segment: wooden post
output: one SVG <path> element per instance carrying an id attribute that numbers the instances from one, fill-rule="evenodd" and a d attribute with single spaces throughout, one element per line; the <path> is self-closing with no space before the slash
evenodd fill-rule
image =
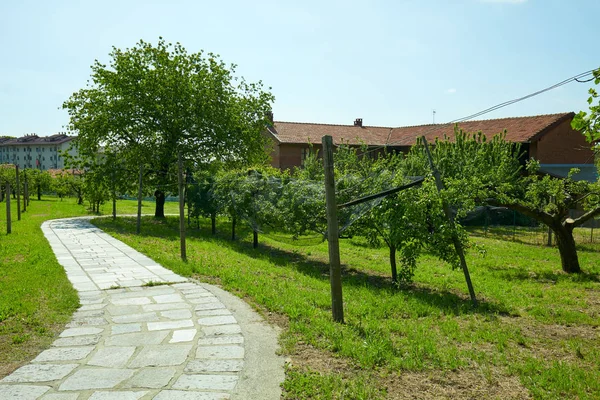
<path id="1" fill-rule="evenodd" d="M 552 236 L 553 232 L 551 228 L 549 227 L 548 226 L 547 237 L 547 246 L 550 247 L 552 246 Z M 553 203 L 555 202 L 554 197 L 555 196 L 550 196 L 550 202 Z"/>
<path id="2" fill-rule="evenodd" d="M 139 181 L 138 198 L 137 219 L 136 233 L 139 234 L 141 233 L 141 220 L 142 198 L 142 190 L 143 170 L 143 166 L 141 163 L 139 173 Z"/>
<path id="3" fill-rule="evenodd" d="M 516 210 L 513 210 L 513 241 L 517 240 L 516 239 Z"/>
<path id="4" fill-rule="evenodd" d="M 456 251 L 460 260 L 461 267 L 463 271 L 470 295 L 473 305 L 477 307 L 477 301 L 470 277 L 464 253 L 464 250 L 455 232 L 454 228 L 455 226 L 453 217 L 446 201 L 443 201 L 443 210 L 449 222 L 452 232 L 452 240 Z M 433 162 L 426 138 L 422 137 L 426 152 L 435 180 L 438 192 L 441 192 L 444 188 L 443 182 L 441 180 L 440 174 Z"/>
<path id="5" fill-rule="evenodd" d="M 113 221 L 116 220 L 116 192 L 115 173 L 114 166 L 113 164 L 111 172 L 112 190 L 112 213 Z"/>
<path id="6" fill-rule="evenodd" d="M 7 229 L 7 234 L 10 234 L 12 230 L 11 227 L 11 209 L 10 205 L 11 199 L 10 197 L 11 193 L 10 182 L 7 181 L 6 186 L 6 209 Z"/>
<path id="7" fill-rule="evenodd" d="M 178 153 L 178 168 L 179 204 L 180 246 L 181 259 L 184 261 L 187 261 L 186 250 L 186 243 L 185 220 L 185 203 L 184 192 L 183 169 L 183 164 L 181 156 L 181 153 Z"/>
<path id="8" fill-rule="evenodd" d="M 332 313 L 334 321 L 344 323 L 342 290 L 341 277 L 341 265 L 339 247 L 339 229 L 338 224 L 334 174 L 333 145 L 333 141 L 331 136 L 327 135 L 322 137 L 325 177 L 326 210 L 328 226 L 328 243 L 330 267 L 330 280 L 332 304 Z"/>
<path id="9" fill-rule="evenodd" d="M 28 199 L 28 186 L 27 173 L 27 169 L 25 169 L 23 170 L 24 174 L 24 182 L 23 201 L 23 212 L 25 212 L 27 211 Z"/>
<path id="10" fill-rule="evenodd" d="M 16 186 L 15 191 L 16 189 L 17 205 L 17 213 L 18 221 L 22 220 L 21 219 L 20 199 L 20 189 L 19 170 L 19 166 L 15 164 L 16 178 Z"/>

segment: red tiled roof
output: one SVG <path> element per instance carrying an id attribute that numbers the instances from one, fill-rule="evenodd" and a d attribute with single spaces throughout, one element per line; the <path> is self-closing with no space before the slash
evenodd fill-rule
<path id="1" fill-rule="evenodd" d="M 78 169 L 70 169 L 64 168 L 66 169 L 48 169 L 47 171 L 52 177 L 56 177 L 65 173 L 71 175 L 76 176 L 83 175 L 83 171 Z"/>
<path id="2" fill-rule="evenodd" d="M 418 137 L 425 135 L 428 141 L 432 141 L 437 137 L 441 138 L 445 135 L 452 137 L 454 124 L 440 124 L 390 128 L 392 127 L 380 127 L 344 125 L 335 125 L 308 123 L 300 123 L 276 121 L 270 131 L 280 143 L 300 144 L 307 143 L 319 144 L 323 135 L 331 135 L 335 144 L 340 143 L 378 145 L 409 146 L 413 145 Z M 489 137 L 507 130 L 507 140 L 522 143 L 534 141 L 550 127 L 574 116 L 573 112 L 567 113 L 554 114 L 525 117 L 518 117 L 461 122 L 457 125 L 468 133 L 481 131 Z"/>

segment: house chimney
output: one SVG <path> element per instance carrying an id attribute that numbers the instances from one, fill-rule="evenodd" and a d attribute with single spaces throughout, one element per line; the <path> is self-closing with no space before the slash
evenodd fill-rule
<path id="1" fill-rule="evenodd" d="M 266 116 L 267 119 L 272 125 L 274 121 L 274 115 L 272 111 L 268 111 L 265 116 Z"/>
<path id="2" fill-rule="evenodd" d="M 362 118 L 356 118 L 354 122 L 354 126 L 362 127 L 363 126 L 363 122 Z"/>

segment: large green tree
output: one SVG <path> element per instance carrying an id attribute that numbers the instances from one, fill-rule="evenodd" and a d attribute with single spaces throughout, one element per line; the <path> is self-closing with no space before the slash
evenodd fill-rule
<path id="1" fill-rule="evenodd" d="M 265 138 L 262 134 L 274 98 L 268 90 L 264 90 L 261 82 L 251 83 L 235 76 L 235 65 L 227 66 L 218 56 L 211 53 L 188 53 L 179 42 L 173 45 L 160 38 L 156 46 L 140 40 L 133 48 L 123 50 L 113 47 L 108 65 L 96 60 L 92 66 L 91 79 L 86 87 L 73 94 L 63 105 L 70 115 L 69 129 L 78 134 L 77 145 L 80 152 L 95 155 L 104 146 L 119 150 L 126 160 L 145 164 L 146 180 L 156 187 L 156 217 L 164 217 L 164 199 L 175 180 L 178 153 L 189 164 L 202 164 L 217 160 L 236 163 L 255 162 L 265 158 Z"/>

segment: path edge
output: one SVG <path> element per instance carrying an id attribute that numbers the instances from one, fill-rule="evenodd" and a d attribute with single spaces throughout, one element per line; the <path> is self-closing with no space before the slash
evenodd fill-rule
<path id="1" fill-rule="evenodd" d="M 269 324 L 253 309 L 241 299 L 217 286 L 202 282 L 193 278 L 188 279 L 214 294 L 233 314 L 241 328 L 244 337 L 245 355 L 244 368 L 232 396 L 232 400 L 239 399 L 280 399 L 282 394 L 281 385 L 285 379 L 284 364 L 284 357 L 279 354 L 280 347 L 278 341 L 281 330 Z"/>

